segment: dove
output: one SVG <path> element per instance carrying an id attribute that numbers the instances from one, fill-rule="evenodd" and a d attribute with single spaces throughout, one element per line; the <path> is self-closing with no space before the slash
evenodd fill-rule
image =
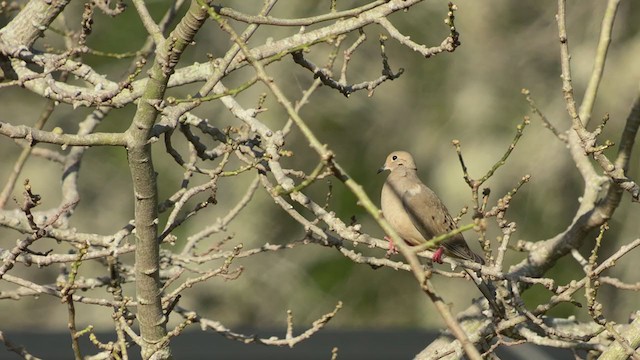
<path id="1" fill-rule="evenodd" d="M 381 208 L 385 219 L 403 240 L 410 245 L 419 245 L 434 237 L 455 230 L 457 226 L 446 207 L 439 197 L 419 179 L 415 162 L 411 154 L 405 151 L 395 151 L 388 155 L 384 164 L 377 172 L 391 171 L 382 187 L 381 196 Z M 472 251 L 467 244 L 461 232 L 443 241 L 432 257 L 433 262 L 442 263 L 442 254 L 460 259 L 470 260 L 483 265 L 484 259 Z M 495 291 L 490 290 L 480 277 L 465 269 L 472 278 L 480 290 L 487 299 L 494 310 L 502 309 L 495 303 Z"/>
<path id="2" fill-rule="evenodd" d="M 388 156 L 383 167 L 378 170 L 378 173 L 389 169 L 390 173 L 382 189 L 381 196 L 381 206 L 384 217 L 395 230 L 401 238 L 411 245 L 419 245 L 436 236 L 452 231 L 457 227 L 448 210 L 438 196 L 419 179 L 416 166 L 412 156 L 406 151 L 395 151 Z M 433 262 L 442 263 L 442 252 L 449 256 L 484 264 L 484 260 L 469 248 L 462 234 L 459 233 L 443 242 L 433 255 Z"/>

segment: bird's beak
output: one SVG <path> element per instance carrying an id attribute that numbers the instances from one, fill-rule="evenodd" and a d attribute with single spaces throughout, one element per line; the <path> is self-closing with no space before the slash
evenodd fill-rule
<path id="1" fill-rule="evenodd" d="M 386 170 L 387 170 L 386 166 L 384 165 L 377 170 L 377 174 L 378 174 Z"/>

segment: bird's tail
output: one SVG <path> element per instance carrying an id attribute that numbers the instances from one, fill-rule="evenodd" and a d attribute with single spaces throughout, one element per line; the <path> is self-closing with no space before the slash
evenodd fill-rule
<path id="1" fill-rule="evenodd" d="M 490 283 L 483 280 L 474 270 L 464 269 L 487 300 L 494 313 L 503 319 L 505 316 L 505 311 L 503 307 L 499 305 L 496 299 L 496 290 L 494 286 Z"/>

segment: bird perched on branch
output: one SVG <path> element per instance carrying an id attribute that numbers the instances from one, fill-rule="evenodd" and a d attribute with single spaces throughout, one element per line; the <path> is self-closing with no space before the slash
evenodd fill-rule
<path id="1" fill-rule="evenodd" d="M 391 171 L 383 186 L 381 194 L 381 206 L 384 217 L 403 240 L 410 245 L 419 245 L 436 236 L 453 231 L 457 226 L 446 207 L 437 195 L 418 178 L 416 166 L 413 157 L 406 151 L 395 151 L 388 155 L 384 164 L 378 171 L 379 173 L 386 170 Z M 432 260 L 441 264 L 443 253 L 449 256 L 484 264 L 484 260 L 470 249 L 461 232 L 443 241 L 434 253 Z M 501 313 L 495 301 L 495 294 L 479 276 L 474 276 L 469 270 L 465 269 L 488 300 L 493 309 Z"/>

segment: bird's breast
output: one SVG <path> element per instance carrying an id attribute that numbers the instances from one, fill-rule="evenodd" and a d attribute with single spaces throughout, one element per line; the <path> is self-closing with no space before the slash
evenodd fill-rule
<path id="1" fill-rule="evenodd" d="M 385 218 L 398 234 L 403 239 L 410 244 L 415 245 L 419 244 L 425 241 L 425 240 L 421 233 L 416 229 L 406 211 L 402 199 L 403 193 L 399 191 L 399 189 L 392 183 L 386 182 L 382 189 L 381 196 L 381 206 L 383 214 Z"/>

